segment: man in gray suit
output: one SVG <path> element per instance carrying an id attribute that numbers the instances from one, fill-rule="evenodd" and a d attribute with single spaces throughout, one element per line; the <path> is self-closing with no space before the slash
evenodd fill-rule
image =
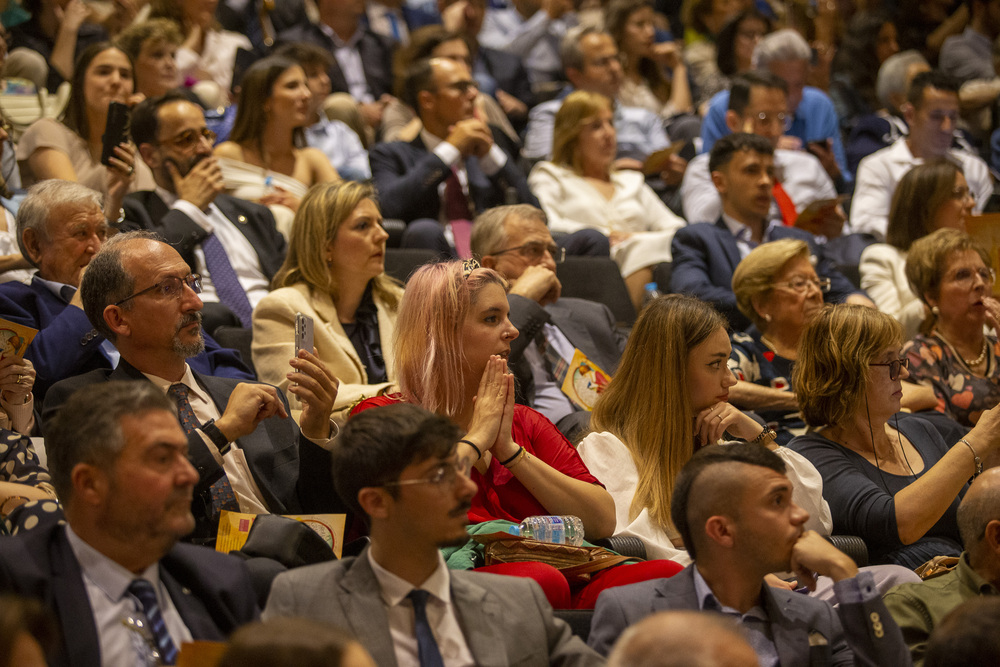
<path id="1" fill-rule="evenodd" d="M 792 502 L 792 486 L 785 474 L 785 463 L 773 452 L 751 443 L 703 448 L 690 459 L 677 478 L 671 501 L 671 517 L 694 563 L 674 577 L 610 589 L 599 595 L 588 643 L 605 655 L 619 635 L 630 625 L 657 611 L 679 609 L 710 611 L 734 616 L 741 623 L 763 667 L 802 665 L 911 665 L 901 632 L 882 602 L 870 572 L 859 573 L 855 563 L 816 533 L 802 530 L 809 514 Z M 766 585 L 763 578 L 770 572 L 792 570 L 806 586 L 813 590 L 818 574 L 832 577 L 838 608 L 796 592 Z"/>
<path id="2" fill-rule="evenodd" d="M 495 269 L 509 282 L 510 319 L 521 334 L 512 342 L 509 364 L 517 379 L 517 401 L 541 412 L 572 441 L 588 427 L 590 412 L 570 400 L 561 390 L 562 380 L 554 374 L 555 365 L 546 358 L 545 347 L 552 347 L 568 363 L 577 349 L 609 376 L 616 370 L 627 339 L 617 327 L 611 311 L 605 305 L 582 299 L 560 297 L 561 285 L 556 274 L 556 264 L 564 260 L 565 250 L 556 245 L 549 231 L 545 214 L 541 209 L 527 204 L 492 208 L 478 216 L 473 226 L 471 249 L 484 267 Z"/>
<path id="3" fill-rule="evenodd" d="M 334 454 L 333 473 L 337 493 L 369 520 L 371 545 L 357 557 L 301 568 L 282 574 L 274 582 L 263 617 L 300 616 L 327 622 L 353 633 L 380 666 L 487 666 L 604 665 L 604 661 L 573 634 L 565 623 L 555 618 L 539 586 L 530 579 L 448 570 L 438 548 L 466 542 L 467 511 L 477 488 L 466 473 L 476 457 L 469 445 L 457 442 L 461 432 L 447 419 L 410 404 L 396 404 L 364 412 L 351 419 L 340 435 Z"/>

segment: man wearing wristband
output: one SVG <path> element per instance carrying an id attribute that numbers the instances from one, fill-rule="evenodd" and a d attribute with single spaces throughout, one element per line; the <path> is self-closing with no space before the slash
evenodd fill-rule
<path id="1" fill-rule="evenodd" d="M 671 579 L 636 584 L 604 591 L 598 600 L 588 643 L 604 655 L 626 627 L 657 611 L 675 609 L 703 610 L 735 617 L 744 628 L 762 666 L 787 665 L 909 665 L 908 653 L 901 634 L 882 602 L 869 572 L 859 574 L 854 562 L 813 531 L 802 530 L 810 515 L 792 502 L 792 489 L 782 461 L 768 449 L 750 444 L 737 444 L 725 447 L 708 447 L 696 452 L 678 476 L 671 502 L 671 517 L 695 563 Z M 763 577 L 771 572 L 792 570 L 807 587 L 814 588 L 817 575 L 832 577 L 838 606 L 836 610 L 827 603 L 792 591 L 765 586 Z"/>

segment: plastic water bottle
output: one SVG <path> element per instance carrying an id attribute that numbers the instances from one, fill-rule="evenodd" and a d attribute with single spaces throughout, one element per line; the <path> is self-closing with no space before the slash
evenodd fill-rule
<path id="1" fill-rule="evenodd" d="M 575 546 L 580 546 L 584 539 L 584 529 L 581 518 L 574 516 L 529 516 L 518 526 L 512 526 L 508 529 L 511 534 L 520 536 L 538 541 Z"/>
<path id="2" fill-rule="evenodd" d="M 658 284 L 655 282 L 650 282 L 645 284 L 642 305 L 644 307 L 662 295 L 658 288 Z"/>

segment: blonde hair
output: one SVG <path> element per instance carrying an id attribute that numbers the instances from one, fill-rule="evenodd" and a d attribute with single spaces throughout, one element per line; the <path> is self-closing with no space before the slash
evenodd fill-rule
<path id="1" fill-rule="evenodd" d="M 986 266 L 991 267 L 990 254 L 970 236 L 966 233 L 952 228 L 942 228 L 914 241 L 907 253 L 905 272 L 911 290 L 922 302 L 929 306 L 927 295 L 937 299 L 943 274 L 949 260 L 954 253 L 975 250 Z M 937 322 L 937 316 L 931 311 L 921 325 L 920 332 L 926 335 L 933 330 Z"/>
<path id="2" fill-rule="evenodd" d="M 577 90 L 566 97 L 555 117 L 553 135 L 552 160 L 555 164 L 572 168 L 578 174 L 583 173 L 577 152 L 578 140 L 586 122 L 597 115 L 601 110 L 612 110 L 611 101 L 603 95 L 581 90 Z"/>
<path id="3" fill-rule="evenodd" d="M 840 304 L 823 308 L 807 325 L 801 339 L 792 378 L 802 417 L 813 428 L 841 423 L 859 410 L 871 377 L 870 363 L 887 348 L 901 345 L 904 331 L 895 318 L 883 312 L 861 305 Z"/>
<path id="4" fill-rule="evenodd" d="M 328 245 L 334 241 L 342 224 L 363 201 L 370 200 L 376 203 L 374 190 L 371 185 L 350 181 L 338 183 L 321 183 L 312 187 L 302 200 L 294 219 L 290 235 L 288 249 L 284 262 L 272 280 L 272 290 L 304 282 L 314 290 L 330 294 L 335 301 L 338 296 L 338 286 L 325 260 L 325 251 Z M 399 305 L 398 282 L 383 273 L 373 280 L 373 291 L 393 309 Z"/>
<path id="5" fill-rule="evenodd" d="M 419 268 L 409 280 L 400 305 L 394 336 L 395 376 L 406 401 L 419 404 L 437 414 L 453 418 L 458 415 L 465 402 L 464 352 L 462 334 L 465 320 L 482 289 L 489 285 L 497 285 L 506 291 L 507 283 L 497 272 L 490 269 L 477 268 L 466 274 L 462 260 L 426 265 Z"/>
<path id="6" fill-rule="evenodd" d="M 774 279 L 793 258 L 810 258 L 810 249 L 807 243 L 799 239 L 781 239 L 760 245 L 749 253 L 737 266 L 733 273 L 732 288 L 737 300 L 738 309 L 755 324 L 762 332 L 765 328 L 767 323 L 753 305 L 753 298 L 771 292 Z"/>
<path id="7" fill-rule="evenodd" d="M 678 295 L 669 295 L 655 300 L 645 307 L 635 323 L 616 373 L 598 400 L 591 415 L 591 430 L 595 432 L 608 431 L 621 440 L 629 450 L 638 471 L 639 479 L 630 509 L 631 519 L 647 508 L 652 521 L 671 532 L 670 501 L 676 476 L 694 452 L 693 412 L 688 385 L 687 368 L 690 351 L 720 328 L 726 329 L 726 322 L 713 307 L 695 298 Z"/>

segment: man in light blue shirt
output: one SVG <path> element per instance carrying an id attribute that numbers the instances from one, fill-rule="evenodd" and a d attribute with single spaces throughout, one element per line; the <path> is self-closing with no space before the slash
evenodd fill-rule
<path id="1" fill-rule="evenodd" d="M 479 34 L 479 40 L 482 45 L 518 56 L 522 59 L 533 85 L 562 80 L 563 66 L 559 50 L 561 41 L 568 30 L 579 23 L 571 0 L 513 0 L 512 5 L 504 9 L 488 8 L 483 27 Z"/>

